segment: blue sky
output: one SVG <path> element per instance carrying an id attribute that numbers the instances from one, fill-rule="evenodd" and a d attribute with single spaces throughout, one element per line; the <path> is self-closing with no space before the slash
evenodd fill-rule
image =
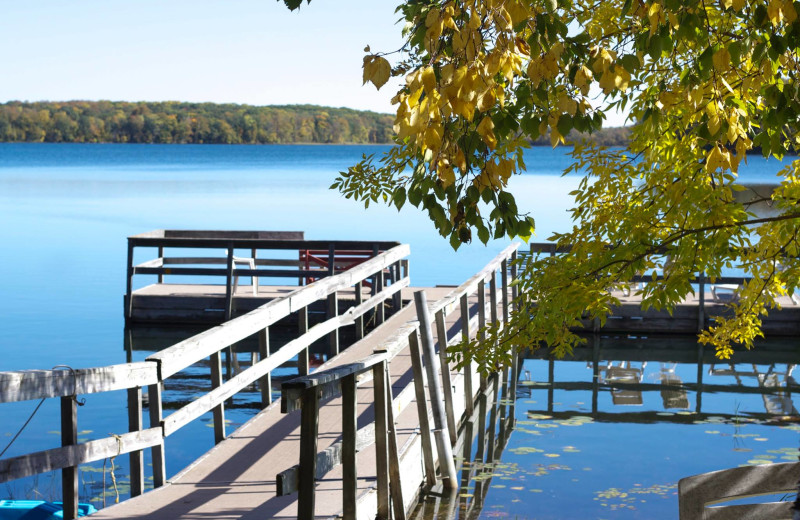
<path id="1" fill-rule="evenodd" d="M 378 91 L 371 85 L 361 86 L 361 65 L 366 44 L 374 51 L 394 51 L 402 46 L 401 28 L 394 10 L 399 0 L 313 0 L 292 13 L 276 0 L 139 0 L 133 1 L 101 0 L 0 0 L 0 102 L 15 100 L 94 100 L 227 102 L 259 105 L 282 104 L 314 104 L 394 113 L 390 102 L 401 80 L 395 79 Z M 622 125 L 622 116 L 611 116 L 607 125 Z"/>
<path id="2" fill-rule="evenodd" d="M 292 13 L 276 0 L 177 0 L 97 1 L 22 1 L 0 0 L 0 60 L 2 73 L 0 100 L 64 100 L 79 99 L 204 101 L 246 103 L 255 105 L 306 103 L 393 112 L 390 101 L 395 89 L 389 84 L 378 93 L 372 85 L 361 86 L 361 63 L 367 43 L 374 50 L 395 50 L 402 45 L 395 0 L 315 0 Z"/>

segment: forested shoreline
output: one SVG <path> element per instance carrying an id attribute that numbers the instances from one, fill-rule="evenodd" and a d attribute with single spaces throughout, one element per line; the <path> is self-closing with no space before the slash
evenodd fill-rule
<path id="1" fill-rule="evenodd" d="M 14 102 L 0 104 L 0 142 L 142 143 L 211 144 L 348 143 L 391 143 L 393 116 L 372 112 L 309 105 L 265 106 L 208 103 L 80 101 L 56 102 Z"/>
<path id="2" fill-rule="evenodd" d="M 0 142 L 134 143 L 195 144 L 295 144 L 306 143 L 333 144 L 392 144 L 394 115 L 312 105 L 262 106 L 208 103 L 164 102 L 78 101 L 55 102 L 51 101 L 29 102 L 12 101 L 0 105 Z M 569 139 L 587 138 L 605 146 L 621 146 L 626 144 L 630 134 L 629 128 L 608 128 L 590 135 L 570 134 Z M 545 136 L 530 144 L 551 146 L 549 139 Z"/>

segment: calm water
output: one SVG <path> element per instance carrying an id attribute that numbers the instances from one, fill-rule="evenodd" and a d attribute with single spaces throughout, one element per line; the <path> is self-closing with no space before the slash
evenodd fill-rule
<path id="1" fill-rule="evenodd" d="M 327 189 L 337 172 L 358 161 L 362 154 L 381 153 L 383 146 L 244 146 L 0 144 L 0 318 L 0 370 L 49 368 L 57 364 L 85 367 L 124 362 L 122 304 L 125 281 L 126 236 L 161 228 L 303 230 L 310 239 L 388 239 L 410 243 L 412 284 L 460 284 L 507 245 L 507 241 L 464 247 L 456 254 L 436 233 L 427 217 L 410 207 L 400 212 L 384 207 L 365 209 Z M 578 178 L 559 176 L 569 162 L 563 149 L 535 148 L 525 158 L 531 171 L 513 179 L 512 185 L 521 208 L 532 213 L 538 223 L 537 241 L 568 226 L 569 193 L 577 184 Z M 88 397 L 79 411 L 80 439 L 101 438 L 126 428 L 125 395 L 120 392 Z M 208 417 L 189 426 L 167 440 L 168 475 L 172 475 L 210 447 L 213 436 Z M 49 400 L 4 457 L 58 446 L 57 400 Z M 58 474 L 14 482 L 0 490 L 0 498 L 51 497 L 58 493 Z M 0 451 L 35 407 L 35 401 L 4 405 L 0 411 Z M 194 389 L 208 386 L 205 367 L 199 366 L 165 396 L 175 404 L 191 396 Z M 537 478 L 537 504 L 547 497 L 556 504 L 568 488 L 557 470 Z M 552 428 L 538 438 L 515 433 L 509 442 L 535 446 L 546 439 L 577 447 L 578 441 L 564 437 L 569 428 Z M 771 182 L 778 166 L 755 157 L 742 173 L 752 182 Z M 99 496 L 103 489 L 102 463 L 83 469 L 83 496 Z M 254 396 L 242 395 L 228 415 L 232 427 L 252 416 Z M 140 360 L 160 346 L 180 337 L 145 339 L 132 359 Z M 560 459 L 594 457 L 608 449 L 590 445 Z M 491 488 L 486 503 L 515 504 L 500 488 Z M 741 463 L 738 459 L 721 456 L 702 471 Z M 681 466 L 682 470 L 664 474 L 663 485 L 672 485 L 678 477 L 695 471 Z M 776 450 L 788 444 L 770 437 L 758 446 Z M 124 486 L 127 460 L 117 460 L 117 473 Z M 506 454 L 512 461 L 528 459 L 508 448 Z M 624 488 L 633 484 L 605 479 L 598 480 Z M 630 455 L 644 465 L 649 452 Z M 610 430 L 596 430 L 587 439 L 606 436 Z M 532 361 L 531 381 L 538 379 L 536 361 Z M 726 409 L 733 410 L 737 403 L 726 395 Z M 646 425 L 661 432 L 667 424 Z M 531 403 L 531 409 L 541 409 L 541 403 Z M 591 431 L 595 424 L 574 431 Z M 598 461 L 585 463 L 598 468 Z"/>

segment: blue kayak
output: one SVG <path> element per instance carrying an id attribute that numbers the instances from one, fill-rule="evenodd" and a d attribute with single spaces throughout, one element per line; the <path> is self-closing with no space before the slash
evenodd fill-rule
<path id="1" fill-rule="evenodd" d="M 63 518 L 63 507 L 62 502 L 52 502 L 29 500 L 0 500 L 0 520 L 54 520 Z M 93 513 L 97 511 L 95 507 L 90 504 L 79 504 L 78 516 L 85 516 Z"/>

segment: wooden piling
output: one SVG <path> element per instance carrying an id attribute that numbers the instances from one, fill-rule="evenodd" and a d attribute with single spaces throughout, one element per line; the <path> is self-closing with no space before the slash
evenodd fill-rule
<path id="1" fill-rule="evenodd" d="M 78 517 L 78 488 L 79 482 L 77 466 L 72 466 L 61 469 L 62 479 L 63 518 L 66 520 L 72 520 Z M 61 436 L 62 446 L 68 446 L 78 444 L 77 414 L 77 402 L 75 396 L 60 397 L 61 407 Z"/>
<path id="2" fill-rule="evenodd" d="M 449 442 L 449 437 L 446 412 L 444 405 L 444 398 L 440 380 L 436 372 L 437 363 L 426 296 L 424 291 L 415 291 L 414 296 L 418 320 L 420 324 L 420 333 L 422 348 L 428 380 L 428 385 L 434 421 L 435 432 L 440 431 L 442 436 L 448 442 L 437 442 L 440 467 L 444 487 L 448 489 L 458 488 L 458 483 L 453 462 L 452 446 Z"/>

